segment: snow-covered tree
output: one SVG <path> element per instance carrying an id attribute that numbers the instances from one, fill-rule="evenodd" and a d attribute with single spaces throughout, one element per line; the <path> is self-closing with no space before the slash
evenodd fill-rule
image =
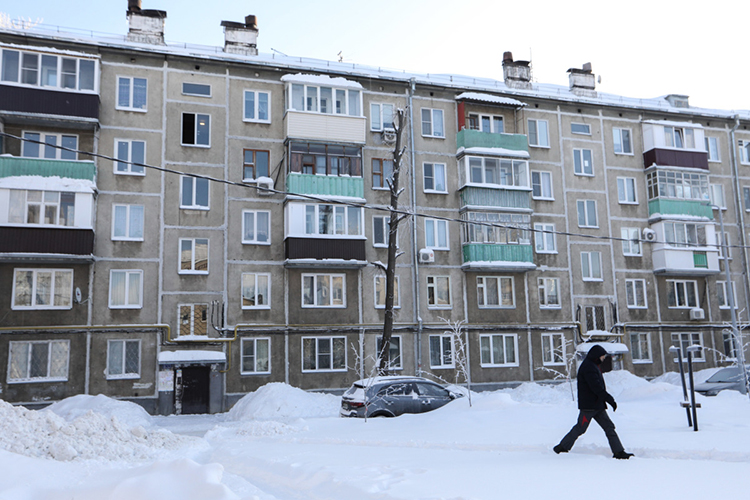
<path id="1" fill-rule="evenodd" d="M 575 401 L 575 393 L 573 385 L 575 359 L 575 355 L 568 355 L 568 347 L 572 345 L 574 341 L 566 339 L 563 335 L 562 343 L 557 348 L 553 348 L 552 356 L 564 360 L 565 364 L 565 368 L 564 371 L 557 370 L 546 366 L 535 368 L 538 370 L 553 374 L 553 380 L 565 380 L 569 386 L 571 394 L 571 398 Z"/>

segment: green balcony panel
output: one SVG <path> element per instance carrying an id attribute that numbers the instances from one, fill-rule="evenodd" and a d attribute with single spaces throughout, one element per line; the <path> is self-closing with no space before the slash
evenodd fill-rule
<path id="1" fill-rule="evenodd" d="M 528 152 L 528 140 L 526 135 L 520 134 L 501 134 L 484 132 L 476 130 L 463 129 L 457 133 L 457 148 L 471 148 L 475 147 L 484 148 L 501 148 L 514 151 L 521 151 Z"/>
<path id="2" fill-rule="evenodd" d="M 706 252 L 693 252 L 694 267 L 699 268 L 708 268 L 708 260 Z"/>
<path id="3" fill-rule="evenodd" d="M 505 262 L 510 263 L 519 262 L 533 264 L 533 247 L 530 245 L 516 244 L 463 244 L 463 263 L 490 262 Z"/>
<path id="4" fill-rule="evenodd" d="M 356 198 L 364 198 L 364 181 L 362 177 L 330 176 L 293 173 L 287 174 L 287 192 L 295 194 L 301 194 L 331 196 L 338 196 Z"/>
<path id="5" fill-rule="evenodd" d="M 531 209 L 531 191 L 511 189 L 493 188 L 488 188 L 473 186 L 465 186 L 460 193 L 462 207 L 471 206 L 494 207 L 520 209 Z"/>
<path id="6" fill-rule="evenodd" d="M 72 179 L 88 180 L 94 182 L 96 174 L 96 164 L 92 161 L 54 160 L 50 159 L 28 158 L 8 156 L 0 156 L 0 178 L 24 176 L 58 177 Z"/>
<path id="7" fill-rule="evenodd" d="M 649 201 L 649 215 L 652 216 L 655 214 L 670 215 L 682 215 L 704 217 L 713 220 L 713 210 L 702 201 L 694 200 L 684 200 L 655 198 Z"/>

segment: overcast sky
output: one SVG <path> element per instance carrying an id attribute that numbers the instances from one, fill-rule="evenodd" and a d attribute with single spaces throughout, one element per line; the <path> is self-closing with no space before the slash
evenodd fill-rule
<path id="1" fill-rule="evenodd" d="M 633 0 L 622 2 L 598 0 L 513 2 L 482 0 L 377 0 L 373 1 L 331 0 L 276 0 L 254 1 L 214 0 L 143 0 L 141 8 L 167 10 L 166 41 L 223 46 L 222 20 L 241 21 L 251 13 L 258 17 L 260 52 L 269 53 L 274 49 L 288 55 L 337 60 L 340 52 L 344 61 L 422 73 L 446 73 L 502 79 L 502 52 L 512 51 L 515 59 L 531 60 L 535 82 L 568 85 L 567 70 L 591 62 L 595 74 L 601 77 L 598 91 L 638 98 L 650 98 L 672 93 L 690 96 L 690 105 L 709 108 L 750 110 L 750 46 L 747 38 L 750 0 L 714 0 L 710 2 L 679 2 L 668 0 Z M 21 18 L 51 25 L 118 34 L 127 33 L 127 0 L 26 0 L 0 3 L 0 11 L 13 21 Z"/>

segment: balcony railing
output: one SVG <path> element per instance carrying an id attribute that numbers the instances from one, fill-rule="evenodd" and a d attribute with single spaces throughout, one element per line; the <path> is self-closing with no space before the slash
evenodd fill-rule
<path id="1" fill-rule="evenodd" d="M 285 134 L 287 138 L 323 141 L 327 142 L 364 144 L 366 140 L 366 118 L 353 116 L 315 113 L 311 113 L 292 110 L 287 110 L 284 116 Z"/>
<path id="2" fill-rule="evenodd" d="M 708 161 L 708 157 L 707 152 L 683 150 L 663 149 L 655 148 L 648 151 L 644 152 L 644 165 L 647 168 L 653 165 L 682 167 L 691 168 L 697 168 L 705 170 L 709 170 Z"/>
<path id="3" fill-rule="evenodd" d="M 44 259 L 44 255 L 69 256 L 75 260 L 88 256 L 92 256 L 94 245 L 94 231 L 90 229 L 83 229 L 64 227 L 17 227 L 0 227 L 0 258 L 7 259 L 11 256 L 21 259 L 27 254 L 33 254 L 36 259 Z"/>
<path id="4" fill-rule="evenodd" d="M 474 186 L 465 186 L 460 190 L 461 206 L 464 207 L 471 206 L 509 208 L 514 209 L 531 210 L 531 192 L 522 190 L 512 189 L 507 189 L 489 188 Z"/>
<path id="5" fill-rule="evenodd" d="M 333 176 L 308 174 L 291 173 L 287 175 L 287 192 L 295 194 L 302 194 L 328 196 L 337 196 L 355 198 L 364 198 L 364 181 L 362 177 Z"/>
<path id="6" fill-rule="evenodd" d="M 495 244 L 469 243 L 462 246 L 464 268 L 472 268 L 492 270 L 523 271 L 534 269 L 536 267 L 533 260 L 533 249 L 532 245 L 520 244 Z"/>
<path id="7" fill-rule="evenodd" d="M 8 85 L 0 85 L 0 113 L 5 112 L 28 115 L 53 115 L 66 118 L 72 121 L 85 121 L 98 122 L 99 116 L 99 95 L 86 93 L 45 90 L 44 88 L 31 88 Z"/>
<path id="8" fill-rule="evenodd" d="M 528 140 L 526 135 L 518 134 L 503 134 L 483 132 L 478 130 L 462 129 L 457 134 L 457 148 L 498 148 L 512 151 L 528 153 Z"/>
<path id="9" fill-rule="evenodd" d="M 702 276 L 716 274 L 720 273 L 719 262 L 719 254 L 718 250 L 693 250 L 682 248 L 677 248 L 664 246 L 653 250 L 652 254 L 653 262 L 653 269 L 656 274 L 683 276 Z"/>
<path id="10" fill-rule="evenodd" d="M 704 217 L 713 221 L 713 211 L 711 207 L 706 205 L 706 202 L 695 200 L 688 200 L 672 199 L 656 198 L 648 201 L 649 211 L 649 217 L 656 214 L 667 215 L 684 215 L 689 216 Z"/>
<path id="11" fill-rule="evenodd" d="M 77 179 L 94 181 L 96 174 L 96 164 L 92 161 L 83 161 L 61 160 L 16 157 L 10 156 L 0 156 L 0 178 L 10 177 L 25 176 L 58 177 L 72 179 Z"/>

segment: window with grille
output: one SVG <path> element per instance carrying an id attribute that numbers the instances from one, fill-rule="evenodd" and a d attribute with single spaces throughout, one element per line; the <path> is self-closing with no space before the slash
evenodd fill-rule
<path id="1" fill-rule="evenodd" d="M 207 304 L 187 304 L 179 306 L 179 336 L 185 336 L 190 335 L 207 336 Z"/>
<path id="2" fill-rule="evenodd" d="M 108 340 L 107 368 L 107 378 L 140 378 L 140 340 Z"/>
<path id="3" fill-rule="evenodd" d="M 589 331 L 595 330 L 606 331 L 605 310 L 604 306 L 598 305 L 594 306 L 584 306 L 586 330 Z"/>

